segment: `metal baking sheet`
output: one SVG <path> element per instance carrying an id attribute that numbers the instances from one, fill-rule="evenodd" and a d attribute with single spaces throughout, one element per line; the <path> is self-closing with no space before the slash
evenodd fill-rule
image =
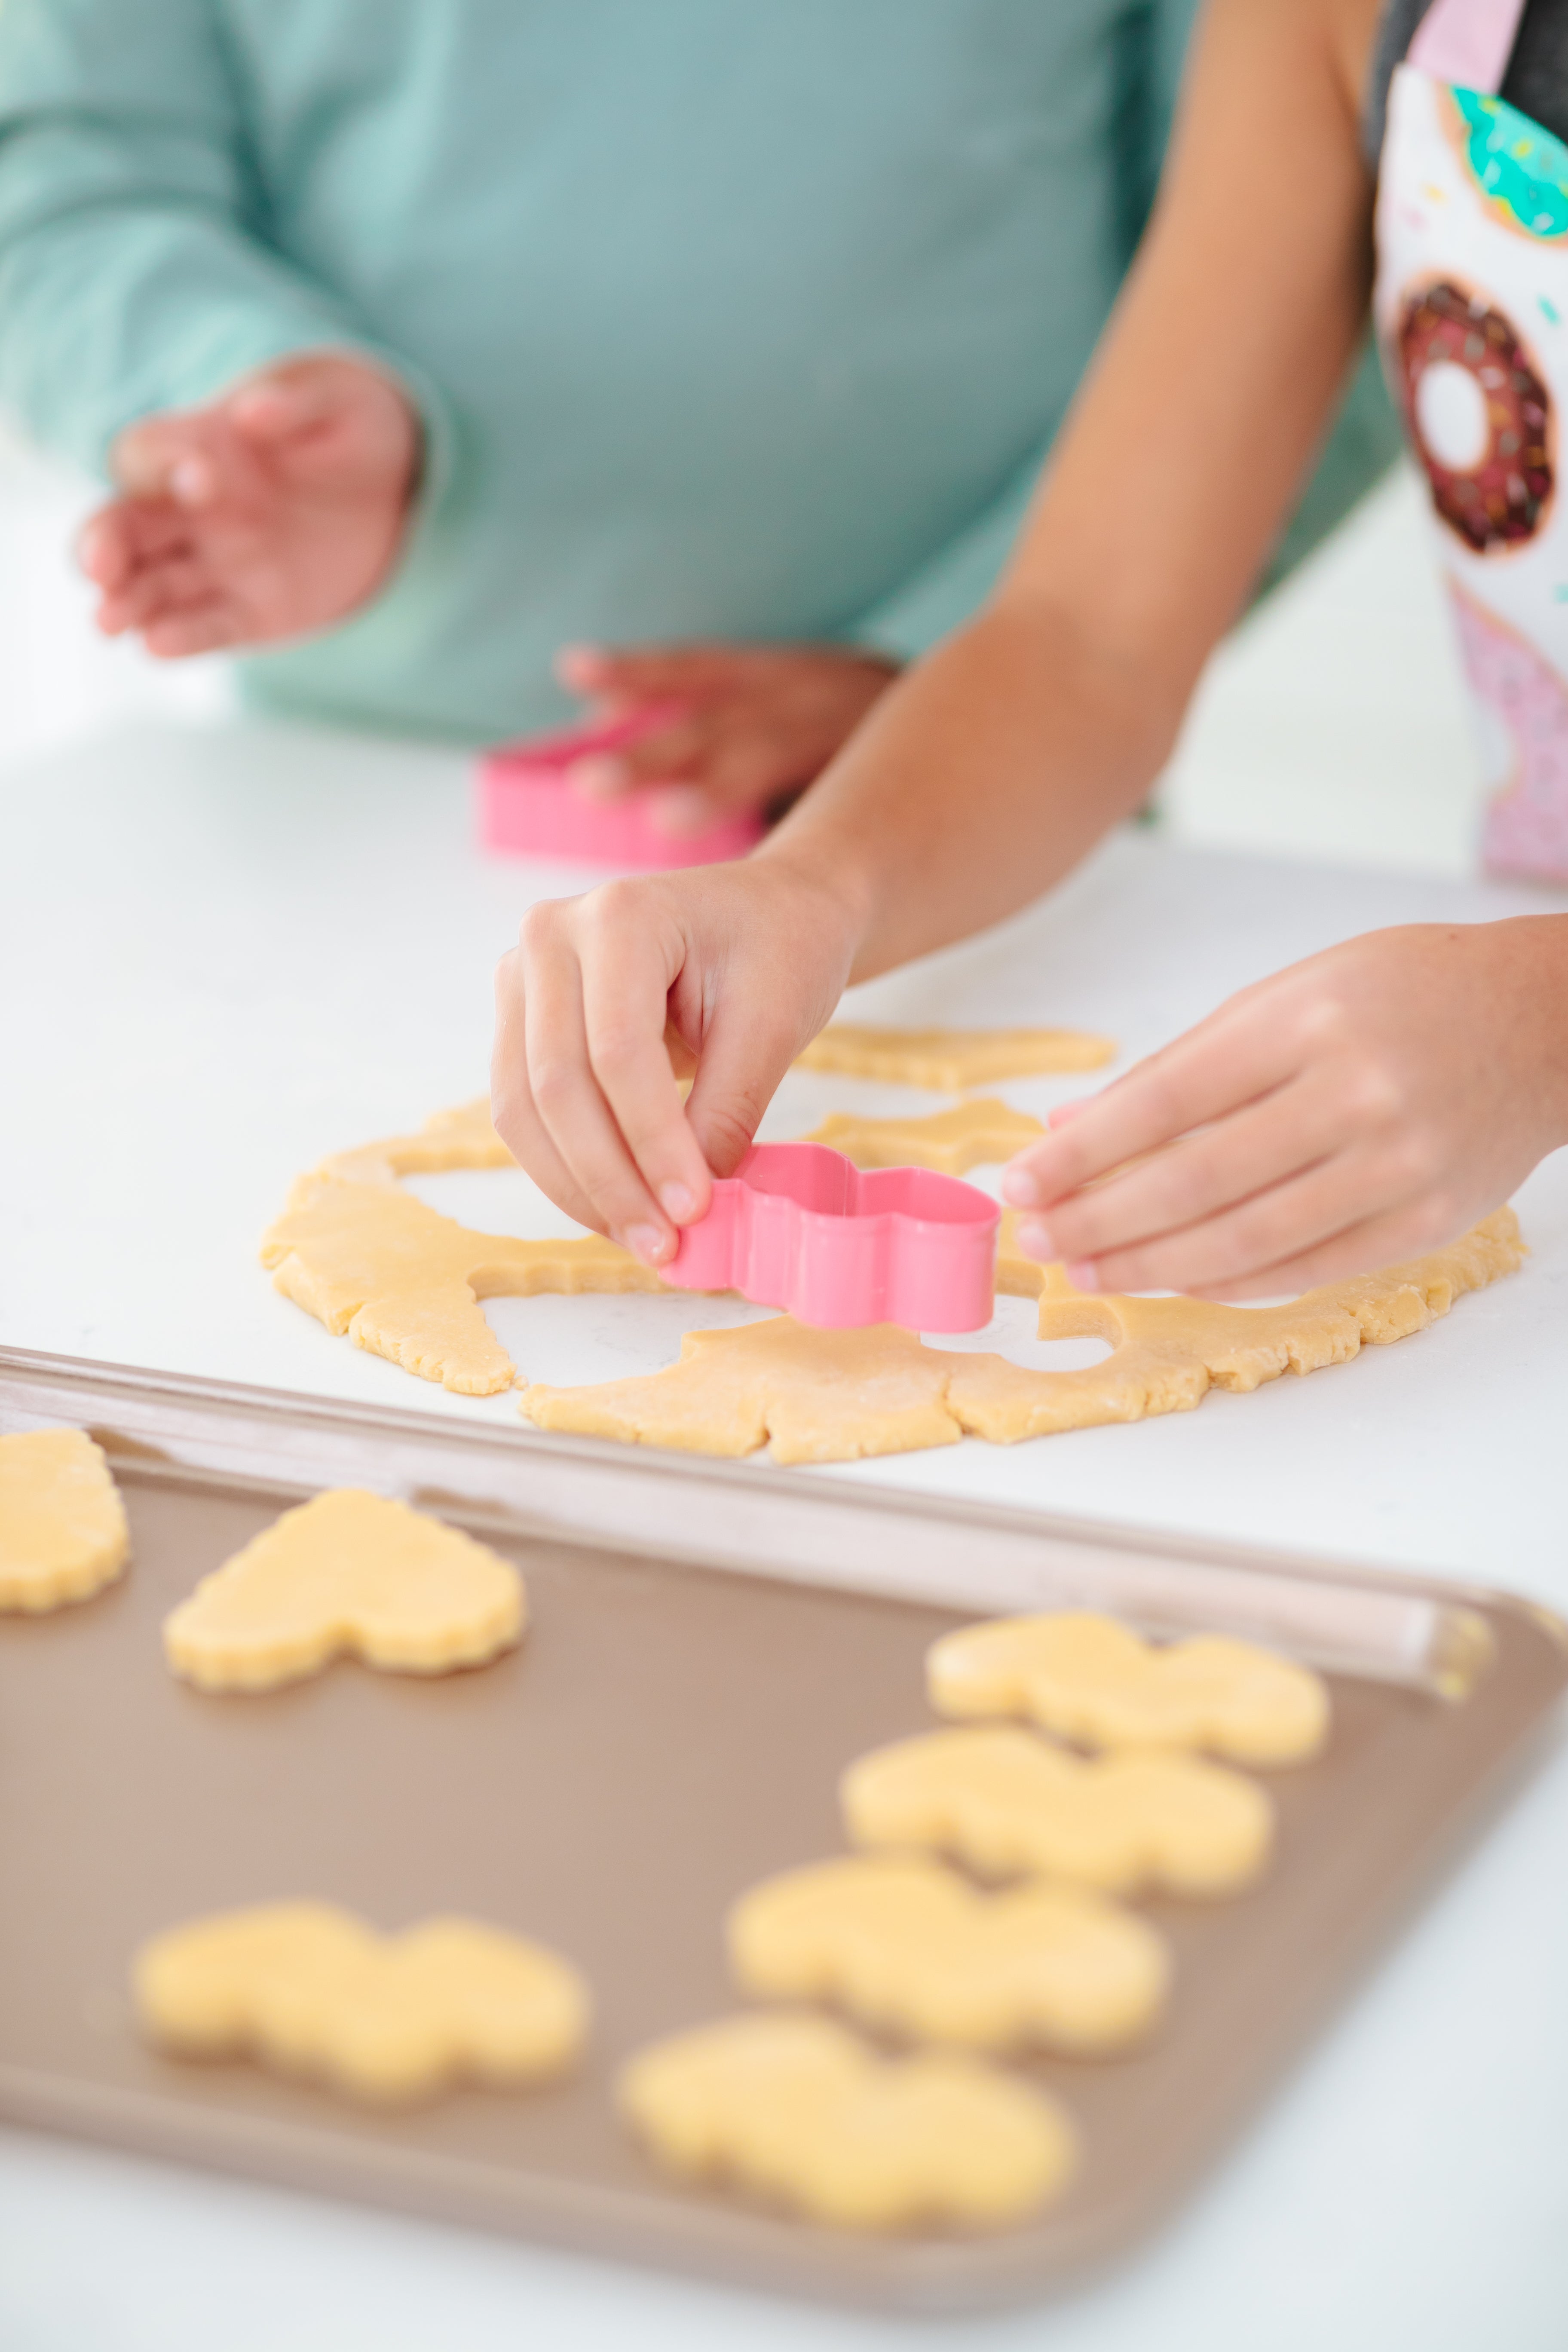
<path id="1" fill-rule="evenodd" d="M 1556 1622 L 1508 1596 L 1285 1561 L 1179 1553 L 1007 1515 L 921 1509 L 913 1581 L 949 1586 L 943 1600 L 895 1590 L 916 1517 L 909 1506 L 798 1478 L 615 1456 L 584 1446 L 510 1447 L 534 1474 L 509 1501 L 485 1438 L 430 1433 L 414 1414 L 321 1430 L 320 1407 L 16 1357 L 0 1360 L 0 1427 L 53 1418 L 91 1427 L 116 1459 L 136 1547 L 129 1577 L 91 1601 L 38 1620 L 0 1617 L 0 2111 L 15 2121 L 557 2242 L 889 2309 L 962 2311 L 1034 2299 L 1134 2242 L 1169 2211 L 1510 1775 L 1568 1678 Z M 1118 2061 L 1028 2063 L 1079 2117 L 1087 2161 L 1065 2200 L 1007 2234 L 858 2239 L 665 2179 L 618 2125 L 611 2090 L 621 2060 L 648 2039 L 737 2007 L 723 1965 L 720 1923 L 731 1900 L 765 1874 L 842 1851 L 834 1790 L 843 1767 L 871 1746 L 927 1726 L 921 1663 L 931 1638 L 1027 1585 L 1034 1598 L 1101 1598 L 1142 1622 L 1258 1630 L 1241 1599 L 1249 1575 L 1300 1652 L 1334 1652 L 1335 1737 L 1321 1760 L 1271 1779 L 1282 1818 L 1278 1864 L 1258 1889 L 1222 1904 L 1148 1903 L 1177 1957 L 1172 2011 L 1154 2042 Z M 375 2116 L 247 2065 L 177 2063 L 141 2046 L 125 1996 L 128 1957 L 149 1932 L 217 1906 L 303 1894 L 342 1901 L 388 1928 L 437 1910 L 460 1909 L 545 1939 L 584 1969 L 597 2000 L 591 2060 L 573 2083 L 524 2097 L 468 2091 L 405 2115 Z M 354 1475 L 391 1490 L 412 1486 L 512 1557 L 529 1581 L 532 1623 L 523 1649 L 483 1671 L 429 1680 L 374 1675 L 351 1664 L 265 1697 L 209 1697 L 173 1680 L 161 1661 L 160 1620 L 203 1574 L 305 1491 Z M 775 1488 L 788 1546 L 761 1570 L 725 1552 Z M 605 1540 L 588 1504 L 622 1516 L 640 1496 L 643 1540 Z"/>

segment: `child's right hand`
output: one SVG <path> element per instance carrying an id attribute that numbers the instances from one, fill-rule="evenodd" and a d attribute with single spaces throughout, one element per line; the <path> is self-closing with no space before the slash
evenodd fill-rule
<path id="1" fill-rule="evenodd" d="M 81 567 L 101 592 L 97 619 L 105 635 L 137 633 L 153 656 L 175 658 L 226 647 L 265 644 L 324 628 L 359 608 L 383 583 L 395 560 L 418 467 L 422 432 L 413 405 L 386 373 L 346 354 L 316 352 L 251 375 L 207 407 L 145 417 L 119 435 L 110 466 L 121 495 L 89 519 L 79 544 Z"/>
<path id="2" fill-rule="evenodd" d="M 520 1162 L 559 1205 L 583 1223 L 609 1234 L 652 1266 L 668 1262 L 682 1227 L 706 1213 L 713 1174 L 728 1174 L 742 1156 L 783 1073 L 831 1014 L 847 978 L 860 925 L 849 898 L 768 845 L 743 862 L 608 883 L 578 898 L 540 902 L 524 918 L 520 943 L 499 966 L 491 1103 L 497 1129 Z M 663 1037 L 668 1018 L 696 1057 L 696 1078 L 684 1106 Z"/>

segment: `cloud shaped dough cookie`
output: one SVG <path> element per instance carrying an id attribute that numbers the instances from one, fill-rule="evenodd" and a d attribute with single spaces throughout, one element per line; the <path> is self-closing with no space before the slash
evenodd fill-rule
<path id="1" fill-rule="evenodd" d="M 1118 2049 L 1145 2031 L 1162 2005 L 1170 1972 L 1165 1945 L 1152 1927 L 1115 1904 L 1077 1887 L 1028 1885 L 996 1893 L 980 1893 L 942 1865 L 922 1857 L 876 1855 L 840 1859 L 773 1878 L 742 1896 L 729 1916 L 727 1934 L 731 1966 L 746 1991 L 764 1999 L 837 2001 L 867 2025 L 992 2051 L 1035 2043 L 1083 2053 Z"/>
<path id="2" fill-rule="evenodd" d="M 847 1833 L 860 1847 L 946 1850 L 986 1875 L 1037 1873 L 1113 1893 L 1131 1893 L 1149 1884 L 1188 1896 L 1230 1893 L 1258 1875 L 1273 1842 L 1274 1809 L 1266 1790 L 1238 1774 L 1191 1757 L 1146 1751 L 1084 1759 L 1011 1726 L 926 1733 L 874 1751 L 848 1768 L 839 1787 Z"/>
<path id="3" fill-rule="evenodd" d="M 651 1375 L 565 1390 L 538 1383 L 524 1390 L 520 1409 L 540 1427 L 721 1455 L 745 1455 L 768 1442 L 778 1463 L 845 1460 L 955 1443 L 965 1433 L 999 1443 L 1194 1408 L 1212 1386 L 1247 1392 L 1287 1371 L 1310 1372 L 1409 1335 L 1448 1312 L 1456 1297 L 1517 1268 L 1524 1255 L 1512 1211 L 1500 1210 L 1451 1246 L 1383 1273 L 1325 1286 L 1279 1308 L 1251 1309 L 1185 1299 L 1086 1296 L 1071 1291 L 1058 1267 L 1039 1267 L 1018 1256 L 1004 1223 L 997 1287 L 1040 1294 L 1040 1336 L 1101 1335 L 1116 1343 L 1108 1360 L 1082 1371 L 1025 1370 L 998 1356 L 930 1349 L 897 1325 L 825 1332 L 780 1318 L 731 1330 L 687 1333 L 679 1362 Z"/>
<path id="4" fill-rule="evenodd" d="M 1331 1708 L 1326 1685 L 1313 1671 L 1245 1641 L 1207 1633 L 1157 1647 L 1113 1619 L 1090 1612 L 1070 1612 L 997 1620 L 956 1631 L 935 1643 L 927 1656 L 927 1691 L 939 1712 L 951 1717 L 1027 1716 L 1061 1738 L 1099 1748 L 1154 1746 L 1209 1749 L 1242 1763 L 1268 1766 L 1298 1761 L 1316 1752 L 1328 1734 Z"/>
<path id="5" fill-rule="evenodd" d="M 1114 1041 L 1093 1034 L 1064 1029 L 1033 1028 L 986 1030 L 907 1029 L 848 1024 L 830 1024 L 798 1056 L 797 1067 L 948 1092 L 1034 1075 L 1083 1071 L 1112 1061 L 1118 1050 Z"/>
<path id="6" fill-rule="evenodd" d="M 483 1100 L 433 1116 L 417 1136 L 390 1139 L 335 1156 L 294 1184 L 286 1212 L 263 1235 L 260 1255 L 277 1289 L 340 1337 L 459 1393 L 490 1394 L 511 1386 L 516 1370 L 486 1320 L 479 1301 L 489 1297 L 660 1290 L 659 1277 L 629 1253 L 599 1235 L 541 1241 L 480 1234 L 442 1215 L 396 1186 L 400 1174 L 516 1164 L 494 1130 Z"/>
<path id="7" fill-rule="evenodd" d="M 1015 2223 L 1066 2187 L 1077 2164 L 1076 2133 L 1065 2111 L 1047 2096 L 968 2057 L 931 2053 L 889 2061 L 875 2056 L 855 2035 L 826 2020 L 797 2014 L 736 2017 L 661 2042 L 636 2055 L 620 2076 L 622 2111 L 668 2166 L 689 2178 L 724 2175 L 826 2222 L 858 2229 L 894 2229 L 925 2221 L 984 2228 Z"/>
<path id="8" fill-rule="evenodd" d="M 875 1118 L 834 1113 L 806 1139 L 838 1150 L 864 1171 L 914 1165 L 961 1177 L 975 1165 L 1005 1160 L 1047 1131 L 1041 1122 L 995 1098 L 969 1100 L 945 1111 L 921 1116 Z"/>
<path id="9" fill-rule="evenodd" d="M 258 1690 L 308 1675 L 344 1653 L 390 1671 L 429 1674 L 484 1663 L 519 1640 L 526 1615 L 523 1581 L 510 1563 L 464 1533 L 386 1498 L 357 1489 L 331 1490 L 284 1514 L 199 1585 L 164 1621 L 165 1656 L 175 1672 L 208 1690 Z"/>
<path id="10" fill-rule="evenodd" d="M 90 1596 L 119 1576 L 129 1555 L 130 1536 L 123 1506 L 102 1450 L 81 1431 L 72 1428 L 49 1428 L 0 1435 L 0 1610 L 40 1613 Z"/>
<path id="11" fill-rule="evenodd" d="M 346 1911 L 318 1902 L 285 1902 L 222 1913 L 170 1929 L 143 1945 L 132 1966 L 133 1996 L 144 2032 L 172 2053 L 211 2058 L 247 2054 L 283 2071 L 309 2074 L 364 2100 L 400 2100 L 429 2096 L 460 2076 L 503 2087 L 529 2084 L 560 2074 L 575 2059 L 585 2037 L 590 2002 L 577 1971 L 540 1945 L 459 1916 L 431 1918 L 397 1935 L 383 1936 Z"/>

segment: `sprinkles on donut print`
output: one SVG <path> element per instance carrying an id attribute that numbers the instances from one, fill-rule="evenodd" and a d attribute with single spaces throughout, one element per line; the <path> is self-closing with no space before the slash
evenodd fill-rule
<path id="1" fill-rule="evenodd" d="M 1426 474 L 1440 519 L 1478 554 L 1507 553 L 1529 541 L 1541 528 L 1553 490 L 1551 396 L 1516 328 L 1503 312 L 1447 280 L 1429 285 L 1407 300 L 1398 331 L 1395 372 L 1407 426 Z"/>

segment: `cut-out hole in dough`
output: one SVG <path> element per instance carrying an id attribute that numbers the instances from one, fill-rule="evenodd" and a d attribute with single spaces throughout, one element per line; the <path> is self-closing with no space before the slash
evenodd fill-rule
<path id="1" fill-rule="evenodd" d="M 1002 1295 L 995 1298 L 992 1322 L 973 1333 L 921 1335 L 928 1347 L 944 1351 L 999 1355 L 1024 1370 L 1037 1372 L 1063 1372 L 1090 1369 L 1105 1360 L 1114 1350 L 1110 1340 L 1093 1334 L 1042 1340 L 1035 1335 L 1038 1311 L 1035 1301 L 1021 1297 Z"/>
<path id="2" fill-rule="evenodd" d="M 574 1386 L 656 1372 L 679 1360 L 683 1337 L 691 1330 L 737 1328 L 772 1318 L 777 1311 L 727 1295 L 663 1292 L 651 1294 L 537 1295 L 528 1298 L 495 1297 L 483 1301 L 485 1318 L 506 1352 L 523 1365 L 548 1365 L 553 1383 Z"/>
<path id="3" fill-rule="evenodd" d="M 559 1208 L 521 1168 L 452 1170 L 402 1177 L 399 1188 L 457 1223 L 478 1231 L 530 1239 L 578 1238 L 589 1231 Z"/>

